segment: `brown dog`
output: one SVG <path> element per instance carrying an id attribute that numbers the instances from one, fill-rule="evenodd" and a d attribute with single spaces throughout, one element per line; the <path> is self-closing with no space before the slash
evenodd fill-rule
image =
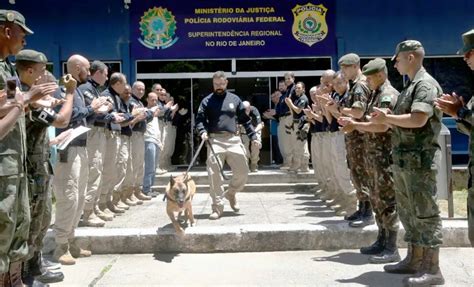
<path id="1" fill-rule="evenodd" d="M 192 200 L 194 195 L 196 191 L 196 186 L 194 180 L 188 175 L 183 174 L 175 177 L 171 176 L 170 181 L 166 187 L 167 209 L 167 213 L 170 218 L 173 225 L 177 234 L 180 236 L 184 235 L 184 229 L 180 225 L 178 221 L 180 215 L 184 213 L 185 219 L 184 217 L 185 223 L 189 220 L 190 226 L 194 226 L 195 222 L 193 214 L 192 205 Z"/>

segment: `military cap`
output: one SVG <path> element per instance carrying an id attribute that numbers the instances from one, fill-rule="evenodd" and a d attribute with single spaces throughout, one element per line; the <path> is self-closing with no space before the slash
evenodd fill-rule
<path id="1" fill-rule="evenodd" d="M 48 60 L 46 56 L 42 53 L 37 51 L 28 49 L 24 49 L 19 52 L 16 56 L 16 61 L 28 61 L 38 63 L 46 64 Z"/>
<path id="2" fill-rule="evenodd" d="M 464 44 L 462 48 L 456 53 L 459 54 L 464 54 L 468 52 L 473 49 L 474 49 L 474 29 L 471 30 L 463 34 L 462 35 L 462 39 Z"/>
<path id="3" fill-rule="evenodd" d="M 358 55 L 353 53 L 349 53 L 341 57 L 338 62 L 339 66 L 346 65 L 354 65 L 360 63 L 360 59 Z"/>
<path id="4" fill-rule="evenodd" d="M 404 52 L 415 51 L 421 48 L 423 48 L 422 44 L 419 41 L 415 40 L 408 40 L 401 42 L 397 45 L 395 53 L 391 60 L 393 61 L 400 52 Z"/>
<path id="5" fill-rule="evenodd" d="M 367 63 L 367 64 L 363 66 L 362 71 L 363 74 L 367 76 L 367 75 L 371 75 L 384 70 L 386 69 L 386 62 L 384 59 L 380 58 L 375 58 Z"/>
<path id="6" fill-rule="evenodd" d="M 25 20 L 24 16 L 20 13 L 14 10 L 2 10 L 4 9 L 0 10 L 0 22 L 11 22 L 16 24 L 23 28 L 24 31 L 28 34 L 33 34 L 34 32 L 26 26 Z"/>

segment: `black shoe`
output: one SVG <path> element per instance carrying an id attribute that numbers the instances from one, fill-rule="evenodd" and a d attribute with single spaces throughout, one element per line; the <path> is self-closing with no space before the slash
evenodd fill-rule
<path id="1" fill-rule="evenodd" d="M 369 201 L 365 201 L 364 203 L 363 201 L 363 207 L 361 212 L 362 214 L 359 219 L 351 222 L 349 224 L 350 227 L 354 227 L 358 228 L 373 224 L 374 224 L 374 217 L 372 213 L 372 209 Z"/>
<path id="2" fill-rule="evenodd" d="M 401 258 L 398 252 L 398 249 L 392 250 L 384 249 L 380 254 L 374 255 L 369 257 L 369 262 L 373 264 L 379 264 L 395 262 L 400 262 Z"/>
<path id="3" fill-rule="evenodd" d="M 48 270 L 47 271 L 40 275 L 35 277 L 36 280 L 42 283 L 53 283 L 62 282 L 64 279 L 64 274 L 61 272 L 52 272 Z"/>
<path id="4" fill-rule="evenodd" d="M 367 247 L 364 247 L 360 248 L 360 253 L 363 254 L 373 255 L 381 253 L 385 248 L 386 232 L 386 230 L 382 228 L 379 228 L 377 239 L 373 244 Z"/>
<path id="5" fill-rule="evenodd" d="M 364 206 L 364 203 L 359 201 L 358 205 L 358 209 L 354 213 L 350 215 L 347 215 L 343 218 L 347 221 L 353 221 L 357 220 L 361 217 Z"/>

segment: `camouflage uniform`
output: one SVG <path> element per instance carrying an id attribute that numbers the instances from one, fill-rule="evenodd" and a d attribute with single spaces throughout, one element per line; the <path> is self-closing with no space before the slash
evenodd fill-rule
<path id="1" fill-rule="evenodd" d="M 472 97 L 467 106 L 467 110 L 466 114 L 456 121 L 457 123 L 457 128 L 460 132 L 469 136 L 469 151 L 470 159 L 468 167 L 469 169 L 468 193 L 467 200 L 467 207 L 468 229 L 468 236 L 472 246 L 474 247 L 474 176 L 474 161 L 473 163 L 474 155 L 474 129 L 472 126 L 474 122 L 472 114 L 473 114 L 473 100 Z"/>
<path id="2" fill-rule="evenodd" d="M 436 170 L 432 169 L 433 160 L 435 152 L 439 150 L 438 138 L 441 126 L 441 111 L 433 108 L 434 99 L 443 92 L 438 83 L 422 67 L 416 74 L 414 78 L 402 91 L 393 111 L 394 115 L 399 115 L 417 112 L 425 113 L 430 116 L 427 122 L 422 128 L 405 128 L 394 126 L 392 135 L 393 157 L 393 172 L 399 216 L 405 230 L 405 241 L 414 245 L 435 248 L 439 247 L 442 243 L 442 230 L 440 214 L 436 199 Z"/>
<path id="3" fill-rule="evenodd" d="M 25 120 L 24 113 L 17 121 L 13 129 L 4 139 L 0 140 L 0 274 L 8 272 L 10 263 L 17 261 L 23 261 L 28 253 L 28 232 L 30 224 L 30 211 L 28 203 L 28 190 L 26 182 L 26 165 L 25 161 L 26 153 L 26 141 Z M 0 60 L 0 89 L 4 88 L 5 84 L 3 79 L 12 76 L 16 76 L 16 72 L 8 59 Z"/>
<path id="4" fill-rule="evenodd" d="M 369 201 L 369 192 L 366 180 L 368 178 L 364 163 L 365 161 L 364 135 L 358 131 L 354 131 L 345 135 L 345 138 L 347 154 L 347 163 L 350 170 L 352 182 L 356 191 L 357 199 L 361 202 Z M 370 90 L 367 85 L 365 76 L 361 74 L 355 80 L 350 82 L 350 89 L 348 94 L 348 98 L 341 101 L 342 107 L 351 108 L 357 108 L 364 110 Z"/>
<path id="5" fill-rule="evenodd" d="M 366 163 L 368 178 L 369 192 L 370 201 L 375 214 L 376 223 L 379 227 L 391 231 L 398 231 L 398 218 L 396 208 L 396 203 L 394 186 L 392 174 L 390 166 L 391 164 L 391 136 L 392 132 L 390 130 L 384 133 L 365 133 Z M 365 113 L 366 116 L 373 112 L 373 107 L 393 109 L 398 97 L 399 92 L 391 86 L 390 82 L 387 80 L 381 87 L 372 93 L 369 99 Z"/>
<path id="6" fill-rule="evenodd" d="M 459 131 L 469 136 L 470 141 L 469 144 L 470 155 L 469 168 L 469 177 L 468 188 L 467 205 L 468 233 L 471 244 L 474 248 L 474 181 L 473 183 L 474 165 L 473 161 L 474 157 L 474 129 L 471 127 L 474 123 L 472 115 L 473 113 L 473 99 L 472 97 L 467 106 L 460 109 L 457 113 L 458 118 L 457 125 Z M 456 53 L 460 55 L 464 55 L 469 52 L 473 54 L 474 46 L 474 29 L 466 32 L 462 35 L 463 43 L 463 47 Z"/>
<path id="7" fill-rule="evenodd" d="M 30 258 L 36 252 L 40 252 L 43 246 L 43 241 L 51 221 L 52 200 L 51 189 L 51 176 L 53 173 L 51 164 L 49 160 L 50 156 L 49 139 L 47 128 L 55 121 L 55 112 L 50 109 L 30 110 L 26 119 L 27 142 L 27 167 L 28 173 L 27 177 L 30 202 L 30 208 L 31 218 L 30 231 L 28 239 L 29 251 Z M 22 91 L 28 91 L 30 88 L 22 83 Z"/>

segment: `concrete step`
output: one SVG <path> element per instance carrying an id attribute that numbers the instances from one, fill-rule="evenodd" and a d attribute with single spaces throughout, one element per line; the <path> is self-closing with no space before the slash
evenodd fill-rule
<path id="1" fill-rule="evenodd" d="M 314 172 L 311 170 L 308 172 L 300 172 L 297 174 L 291 174 L 284 170 L 279 170 L 275 169 L 271 170 L 260 170 L 256 172 L 249 173 L 247 184 L 283 184 L 302 183 L 315 182 Z M 207 171 L 192 171 L 189 173 L 196 183 L 198 185 L 206 184 L 207 185 L 209 181 Z M 157 174 L 155 178 L 155 185 L 163 185 L 169 182 L 170 175 L 176 176 L 185 172 L 185 170 L 179 170 L 164 174 L 159 175 Z M 226 169 L 225 174 L 231 176 L 231 171 Z"/>
<path id="2" fill-rule="evenodd" d="M 246 184 L 244 190 L 241 192 L 283 192 L 291 189 L 297 191 L 309 191 L 317 187 L 319 185 L 315 182 L 311 182 L 307 183 L 293 183 L 289 184 L 281 183 L 273 183 L 275 184 L 267 183 L 258 184 L 260 183 L 254 183 Z M 198 193 L 209 193 L 209 184 L 199 184 L 195 186 Z M 164 193 L 167 185 L 154 185 L 152 188 L 160 192 L 160 193 Z M 228 184 L 224 184 L 224 189 L 228 189 Z"/>
<path id="3" fill-rule="evenodd" d="M 123 215 L 117 217 L 102 228 L 79 227 L 76 231 L 76 237 L 79 245 L 92 250 L 93 253 L 128 253 L 181 252 L 256 252 L 260 251 L 354 249 L 371 244 L 377 236 L 377 229 L 375 225 L 367 226 L 361 229 L 350 228 L 345 220 L 339 216 L 311 193 L 306 191 L 289 190 L 285 192 L 243 192 L 236 195 L 242 210 L 236 214 L 226 205 L 223 217 L 216 221 L 208 220 L 212 201 L 207 193 L 199 193 L 194 197 L 193 206 L 196 222 L 195 227 L 187 227 L 183 238 L 177 237 L 166 213 L 166 204 L 161 196 L 146 202 L 142 205 L 133 207 Z M 443 220 L 444 247 L 470 247 L 467 233 L 467 223 L 465 219 Z M 51 252 L 54 248 L 53 234 L 49 230 L 45 243 L 44 253 Z M 399 232 L 399 246 L 406 246 L 403 241 L 404 229 Z"/>

